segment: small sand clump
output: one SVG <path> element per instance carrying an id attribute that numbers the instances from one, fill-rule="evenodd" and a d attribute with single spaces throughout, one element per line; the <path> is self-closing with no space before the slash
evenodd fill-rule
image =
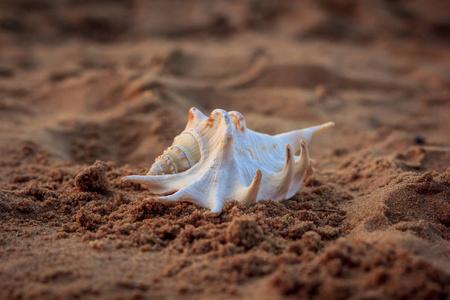
<path id="1" fill-rule="evenodd" d="M 101 194 L 106 194 L 110 192 L 109 184 L 107 179 L 106 172 L 107 166 L 105 162 L 97 160 L 92 166 L 85 169 L 78 174 L 75 179 L 75 183 L 76 187 L 82 191 L 89 192 L 97 192 Z"/>
<path id="2" fill-rule="evenodd" d="M 249 249 L 253 247 L 258 245 L 263 239 L 263 231 L 254 220 L 246 219 L 236 219 L 231 222 L 226 233 L 226 237 L 227 241 L 233 243 L 238 246 L 242 246 L 246 249 Z"/>

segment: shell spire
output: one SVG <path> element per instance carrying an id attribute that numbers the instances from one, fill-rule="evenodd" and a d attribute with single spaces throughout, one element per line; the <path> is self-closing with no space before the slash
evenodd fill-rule
<path id="1" fill-rule="evenodd" d="M 184 131 L 174 139 L 173 144 L 158 157 L 147 175 L 134 175 L 125 177 L 124 180 L 139 183 L 150 190 L 160 201 L 188 201 L 210 209 L 212 213 L 220 213 L 225 203 L 231 200 L 236 200 L 248 206 L 264 199 L 278 201 L 292 197 L 297 191 L 306 177 L 313 172 L 312 164 L 307 147 L 313 135 L 335 125 L 332 122 L 300 130 L 293 131 L 273 136 L 252 131 L 246 127 L 245 120 L 239 112 L 233 111 L 229 112 L 219 109 L 214 110 L 208 118 L 196 108 L 191 108 L 189 112 L 189 120 Z M 301 156 L 294 156 L 297 151 Z"/>

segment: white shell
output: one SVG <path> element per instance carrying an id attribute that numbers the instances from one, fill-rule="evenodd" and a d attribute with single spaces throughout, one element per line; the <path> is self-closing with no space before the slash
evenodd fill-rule
<path id="1" fill-rule="evenodd" d="M 173 201 L 188 201 L 210 209 L 212 213 L 220 213 L 226 201 L 235 200 L 246 205 L 250 205 L 264 199 L 278 201 L 290 198 L 296 193 L 306 176 L 314 171 L 309 156 L 307 146 L 313 134 L 335 125 L 332 122 L 317 126 L 285 133 L 273 136 L 255 132 L 246 128 L 244 118 L 239 112 L 233 111 L 229 112 L 219 109 L 214 110 L 208 118 L 195 108 L 191 108 L 189 112 L 189 121 L 184 131 L 176 137 L 172 146 L 167 149 L 162 156 L 158 157 L 146 176 L 135 175 L 124 177 L 124 181 L 140 183 L 156 195 L 158 200 Z"/>

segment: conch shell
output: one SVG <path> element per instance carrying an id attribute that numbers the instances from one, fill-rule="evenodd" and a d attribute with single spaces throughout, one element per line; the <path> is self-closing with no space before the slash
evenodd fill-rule
<path id="1" fill-rule="evenodd" d="M 124 177 L 124 181 L 139 183 L 150 190 L 158 200 L 169 201 L 188 201 L 210 209 L 212 213 L 220 213 L 226 201 L 235 200 L 248 206 L 264 199 L 278 201 L 290 198 L 295 194 L 306 177 L 314 171 L 309 155 L 307 146 L 313 135 L 334 125 L 332 122 L 317 126 L 280 134 L 273 136 L 253 131 L 247 128 L 243 116 L 237 111 L 228 112 L 216 108 L 208 118 L 196 108 L 191 108 L 189 112 L 189 120 L 184 131 L 174 139 L 173 145 L 166 149 L 157 159 L 146 176 L 134 175 Z"/>

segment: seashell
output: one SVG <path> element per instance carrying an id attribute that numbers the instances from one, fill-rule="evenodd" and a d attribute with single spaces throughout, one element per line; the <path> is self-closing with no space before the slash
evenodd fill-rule
<path id="1" fill-rule="evenodd" d="M 243 116 L 237 111 L 226 112 L 220 109 L 214 110 L 208 118 L 196 108 L 191 108 L 189 112 L 189 120 L 184 131 L 174 139 L 173 145 L 166 149 L 162 155 L 157 158 L 146 176 L 134 175 L 124 177 L 124 181 L 139 183 L 150 190 L 160 201 L 188 201 L 210 209 L 212 213 L 220 213 L 226 201 L 235 200 L 248 206 L 264 199 L 278 201 L 290 198 L 297 192 L 305 178 L 314 171 L 307 147 L 313 135 L 334 125 L 332 122 L 317 126 L 272 136 L 247 129 Z"/>

